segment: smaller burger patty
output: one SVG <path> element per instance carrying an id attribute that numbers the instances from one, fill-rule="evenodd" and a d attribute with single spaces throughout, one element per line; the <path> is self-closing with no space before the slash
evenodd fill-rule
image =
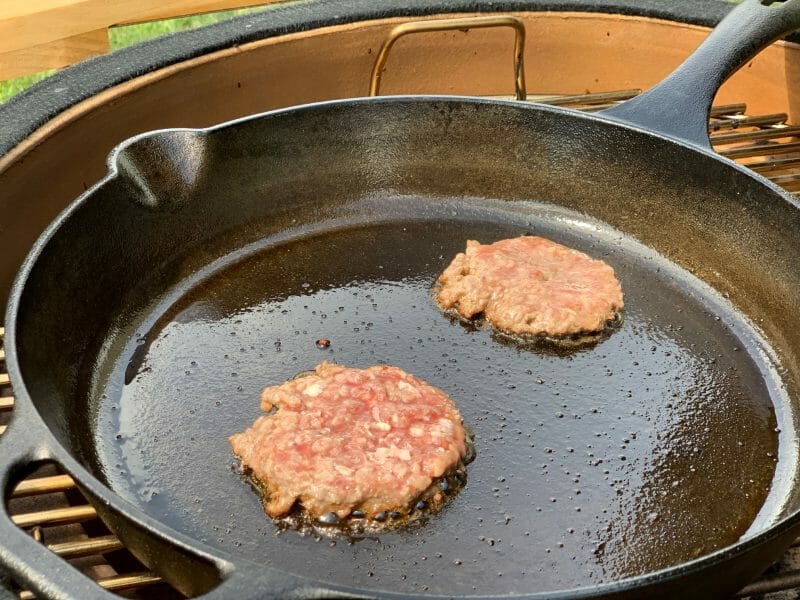
<path id="1" fill-rule="evenodd" d="M 618 315 L 624 306 L 622 290 L 612 267 L 581 252 L 540 237 L 524 236 L 484 245 L 472 240 L 467 242 L 466 252 L 458 254 L 439 277 L 438 302 L 444 309 L 454 309 L 463 317 L 469 319 L 480 314 L 497 329 L 512 334 L 557 337 L 599 332 Z"/>
<path id="2" fill-rule="evenodd" d="M 349 516 L 371 518 L 381 522 L 390 511 L 396 518 L 406 514 L 421 498 L 420 507 L 442 500 L 439 490 L 432 494 L 432 485 L 462 467 L 467 453 L 467 440 L 461 417 L 453 402 L 440 390 L 393 366 L 374 366 L 366 369 L 348 368 L 322 361 L 313 373 L 263 390 L 260 407 L 269 414 L 260 417 L 245 431 L 229 437 L 233 450 L 263 490 L 266 513 L 275 518 L 287 515 L 297 503 L 307 516 L 328 524 Z"/>

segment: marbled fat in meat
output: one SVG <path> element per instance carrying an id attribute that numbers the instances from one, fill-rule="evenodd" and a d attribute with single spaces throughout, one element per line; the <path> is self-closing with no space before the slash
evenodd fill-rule
<path id="1" fill-rule="evenodd" d="M 285 516 L 298 501 L 308 516 L 318 517 L 334 511 L 342 519 L 357 509 L 371 516 L 383 511 L 404 510 L 436 481 L 462 462 L 466 455 L 466 435 L 459 412 L 444 392 L 394 366 L 373 366 L 365 369 L 349 368 L 323 361 L 313 373 L 264 390 L 261 397 L 261 409 L 268 413 L 260 417 L 247 430 L 229 437 L 233 450 L 264 488 L 266 512 L 273 517 Z"/>

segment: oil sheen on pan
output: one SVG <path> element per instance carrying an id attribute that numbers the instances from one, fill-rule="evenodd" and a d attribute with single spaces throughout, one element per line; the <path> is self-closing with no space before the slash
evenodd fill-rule
<path id="1" fill-rule="evenodd" d="M 772 483 L 779 463 L 780 384 L 755 345 L 757 333 L 705 284 L 626 236 L 584 216 L 543 204 L 481 201 L 396 197 L 376 199 L 404 209 L 409 217 L 388 222 L 357 221 L 312 227 L 270 238 L 198 282 L 177 282 L 172 299 L 122 335 L 121 351 L 109 354 L 108 374 L 95 391 L 98 450 L 109 486 L 169 525 L 226 552 L 333 583 L 405 593 L 500 594 L 555 590 L 614 580 L 677 564 L 733 543 L 781 502 L 785 491 Z M 405 528 L 347 539 L 280 530 L 265 515 L 259 499 L 239 477 L 227 437 L 246 428 L 260 413 L 257 399 L 265 386 L 313 368 L 323 360 L 363 368 L 376 364 L 396 365 L 446 392 L 474 431 L 477 459 L 469 465 L 467 485 L 438 512 Z M 625 292 L 625 318 L 612 335 L 580 348 L 524 347 L 443 315 L 430 292 L 437 277 L 470 238 L 488 242 L 521 235 L 539 235 L 604 260 L 613 268 Z"/>

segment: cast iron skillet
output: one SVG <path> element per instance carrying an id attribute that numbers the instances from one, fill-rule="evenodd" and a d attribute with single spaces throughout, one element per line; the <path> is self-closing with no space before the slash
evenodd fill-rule
<path id="1" fill-rule="evenodd" d="M 55 459 L 74 476 L 111 529 L 144 561 L 185 592 L 224 597 L 420 596 L 447 595 L 538 597 L 725 597 L 767 566 L 799 533 L 796 449 L 800 272 L 795 263 L 800 217 L 793 197 L 711 151 L 705 131 L 710 103 L 720 83 L 767 43 L 800 25 L 800 0 L 769 7 L 750 0 L 736 8 L 682 68 L 650 92 L 600 116 L 549 107 L 469 98 L 401 97 L 325 103 L 259 115 L 207 130 L 169 130 L 136 137 L 112 154 L 110 174 L 64 212 L 35 245 L 14 287 L 6 319 L 7 363 L 17 397 L 14 420 L 0 442 L 4 491 L 40 460 Z M 476 434 L 477 455 L 465 487 L 441 512 L 408 529 L 350 539 L 276 530 L 234 468 L 226 437 L 257 417 L 259 390 L 309 368 L 324 358 L 359 367 L 382 362 L 398 365 L 447 390 Z M 429 294 L 436 275 L 469 238 L 487 241 L 525 233 L 544 235 L 603 258 L 616 268 L 627 296 L 624 320 L 614 331 L 578 347 L 511 341 L 439 313 Z M 16 528 L 4 510 L 0 518 L 0 561 L 38 594 L 55 597 L 100 597 L 106 594 Z M 313 343 L 324 336 L 334 343 L 324 352 Z"/>

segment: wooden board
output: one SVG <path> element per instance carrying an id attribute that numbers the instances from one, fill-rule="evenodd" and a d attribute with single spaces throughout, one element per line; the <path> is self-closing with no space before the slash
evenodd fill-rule
<path id="1" fill-rule="evenodd" d="M 275 0 L 56 0 L 3 0 L 0 4 L 0 54 L 37 47 L 53 42 L 118 25 L 266 4 Z"/>
<path id="2" fill-rule="evenodd" d="M 108 33 L 106 29 L 99 30 L 83 33 L 59 40 L 26 48 L 0 53 L 0 80 L 43 71 L 65 67 L 90 57 L 102 54 L 109 51 L 109 44 Z"/>

